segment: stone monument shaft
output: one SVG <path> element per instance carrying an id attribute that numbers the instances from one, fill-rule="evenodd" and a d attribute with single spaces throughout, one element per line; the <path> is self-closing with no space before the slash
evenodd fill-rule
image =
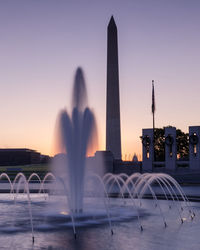
<path id="1" fill-rule="evenodd" d="M 107 32 L 107 92 L 106 115 L 106 150 L 113 153 L 115 159 L 121 159 L 121 139 L 120 118 L 120 109 L 119 86 L 119 81 L 118 58 L 118 48 L 117 31 L 117 27 L 114 20 L 113 16 L 112 16 L 108 25 Z"/>

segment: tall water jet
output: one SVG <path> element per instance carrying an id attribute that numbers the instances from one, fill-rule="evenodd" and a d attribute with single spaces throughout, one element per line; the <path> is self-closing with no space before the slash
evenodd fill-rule
<path id="1" fill-rule="evenodd" d="M 71 117 L 66 110 L 61 110 L 58 121 L 59 131 L 59 136 L 58 145 L 62 154 L 62 162 L 59 167 L 55 166 L 54 172 L 63 184 L 68 200 L 69 205 L 72 212 L 78 213 L 83 210 L 83 205 L 84 183 L 86 163 L 86 156 L 89 149 L 94 140 L 93 136 L 94 136 L 96 130 L 95 126 L 95 120 L 93 112 L 87 107 L 87 95 L 85 82 L 83 72 L 81 68 L 77 68 L 75 75 L 72 99 L 72 108 Z"/>

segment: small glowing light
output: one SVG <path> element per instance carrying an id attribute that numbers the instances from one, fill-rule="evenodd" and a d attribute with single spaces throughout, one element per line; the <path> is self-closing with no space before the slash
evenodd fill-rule
<path id="1" fill-rule="evenodd" d="M 68 215 L 68 212 L 64 211 L 63 210 L 60 214 L 64 215 Z"/>
<path id="2" fill-rule="evenodd" d="M 187 218 L 182 218 L 184 222 L 185 220 L 186 222 Z"/>

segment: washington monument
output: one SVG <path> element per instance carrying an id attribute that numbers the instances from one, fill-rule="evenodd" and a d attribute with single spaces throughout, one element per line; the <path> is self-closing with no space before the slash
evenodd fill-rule
<path id="1" fill-rule="evenodd" d="M 120 118 L 120 109 L 119 86 L 119 81 L 118 58 L 118 48 L 117 31 L 117 27 L 114 20 L 113 16 L 112 16 L 108 25 L 107 32 L 107 92 L 106 115 L 106 150 L 113 153 L 115 159 L 121 159 L 121 139 Z"/>

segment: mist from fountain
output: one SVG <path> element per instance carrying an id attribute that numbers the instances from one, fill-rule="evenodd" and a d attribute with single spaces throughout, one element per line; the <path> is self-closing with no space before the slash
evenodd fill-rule
<path id="1" fill-rule="evenodd" d="M 62 161 L 60 164 L 55 161 L 53 165 L 53 172 L 56 177 L 60 179 L 63 184 L 66 191 L 66 195 L 68 198 L 68 203 L 70 206 L 70 210 L 76 213 L 79 213 L 83 211 L 83 200 L 85 185 L 84 187 L 85 179 L 86 157 L 88 151 L 91 147 L 94 140 L 96 128 L 95 120 L 93 112 L 88 108 L 86 87 L 83 72 L 81 68 L 78 68 L 75 74 L 74 84 L 72 98 L 72 111 L 70 116 L 66 110 L 62 110 L 59 115 L 58 122 L 58 140 L 57 144 L 59 149 L 59 153 L 62 153 Z"/>

